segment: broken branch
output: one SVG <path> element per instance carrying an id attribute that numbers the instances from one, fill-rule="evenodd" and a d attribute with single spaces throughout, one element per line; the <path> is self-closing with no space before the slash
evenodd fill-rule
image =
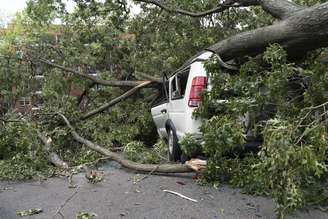
<path id="1" fill-rule="evenodd" d="M 120 102 L 125 99 L 129 97 L 138 91 L 139 89 L 148 85 L 153 82 L 150 81 L 146 81 L 142 83 L 131 89 L 122 95 L 114 99 L 108 103 L 107 103 L 96 109 L 89 112 L 82 116 L 82 120 L 88 119 L 89 118 L 95 115 L 104 111 Z"/>
<path id="2" fill-rule="evenodd" d="M 124 167 L 130 169 L 143 172 L 150 172 L 154 170 L 155 168 L 155 172 L 160 173 L 181 173 L 192 172 L 192 170 L 187 166 L 183 164 L 167 164 L 159 165 L 145 164 L 141 164 L 128 160 L 122 158 L 119 154 L 112 152 L 109 150 L 80 136 L 75 130 L 73 126 L 71 125 L 69 121 L 63 114 L 59 113 L 57 113 L 64 121 L 69 129 L 72 136 L 73 136 L 74 140 L 83 144 L 89 148 L 103 155 L 108 157 L 110 159 L 115 161 L 119 163 Z"/>
<path id="3" fill-rule="evenodd" d="M 68 169 L 68 165 L 66 162 L 62 161 L 60 157 L 54 152 L 51 150 L 52 144 L 52 140 L 50 137 L 48 138 L 44 135 L 41 132 L 37 131 L 37 135 L 39 139 L 43 142 L 45 151 L 48 155 L 47 160 L 54 165 L 59 168 L 66 169 Z"/>

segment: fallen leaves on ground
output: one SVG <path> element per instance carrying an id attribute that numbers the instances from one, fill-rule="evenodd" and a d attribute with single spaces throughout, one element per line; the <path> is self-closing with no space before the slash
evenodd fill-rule
<path id="1" fill-rule="evenodd" d="M 31 216 L 33 215 L 42 213 L 44 211 L 40 208 L 32 208 L 32 209 L 20 211 L 17 211 L 16 214 L 21 217 Z"/>
<path id="2" fill-rule="evenodd" d="M 84 212 L 79 212 L 79 213 L 76 217 L 76 219 L 93 219 L 93 218 L 98 216 L 98 215 L 94 213 Z"/>

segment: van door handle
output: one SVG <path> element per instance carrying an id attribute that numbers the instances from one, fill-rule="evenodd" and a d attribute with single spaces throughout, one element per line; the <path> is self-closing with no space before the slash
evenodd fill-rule
<path id="1" fill-rule="evenodd" d="M 164 110 L 160 110 L 162 111 L 160 112 L 164 114 L 168 112 L 167 111 L 166 109 L 162 109 Z"/>

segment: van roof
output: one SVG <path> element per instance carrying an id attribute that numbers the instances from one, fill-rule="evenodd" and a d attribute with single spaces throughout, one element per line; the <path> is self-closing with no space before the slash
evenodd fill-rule
<path id="1" fill-rule="evenodd" d="M 172 76 L 178 72 L 186 68 L 193 63 L 199 61 L 204 61 L 210 58 L 214 53 L 210 51 L 208 51 L 204 50 L 200 52 L 193 56 L 189 59 L 179 68 L 170 75 L 171 76 Z"/>

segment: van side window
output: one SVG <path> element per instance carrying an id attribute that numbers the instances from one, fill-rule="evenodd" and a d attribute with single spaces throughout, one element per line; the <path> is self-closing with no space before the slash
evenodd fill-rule
<path id="1" fill-rule="evenodd" d="M 183 71 L 176 74 L 171 82 L 171 99 L 180 99 L 184 97 L 186 89 L 187 82 L 189 74 L 190 68 L 188 68 L 184 70 Z"/>

